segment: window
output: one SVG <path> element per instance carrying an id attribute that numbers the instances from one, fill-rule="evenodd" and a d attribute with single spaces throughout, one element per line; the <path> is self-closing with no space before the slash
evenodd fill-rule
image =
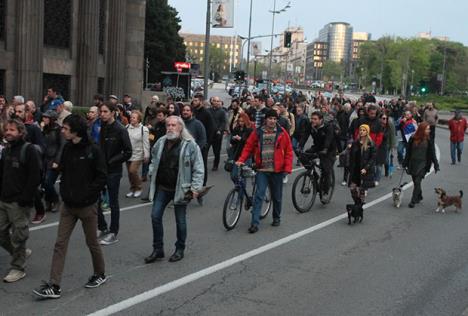
<path id="1" fill-rule="evenodd" d="M 70 47 L 71 27 L 71 6 L 72 8 L 71 0 L 45 0 L 44 7 L 44 45 L 62 48 L 66 48 Z"/>
<path id="2" fill-rule="evenodd" d="M 217 48 L 220 48 L 221 46 L 218 42 L 216 45 Z"/>
<path id="3" fill-rule="evenodd" d="M 0 70 L 0 95 L 5 95 L 5 70 Z"/>
<path id="4" fill-rule="evenodd" d="M 65 99 L 63 100 L 69 100 L 70 98 L 70 76 L 64 75 L 60 75 L 43 73 L 43 88 L 44 90 L 43 95 L 47 94 L 47 89 L 52 86 L 56 88 L 57 89 L 59 94 Z"/>
<path id="5" fill-rule="evenodd" d="M 105 35 L 106 15 L 106 0 L 100 0 L 99 7 L 99 54 L 104 54 L 104 41 Z"/>
<path id="6" fill-rule="evenodd" d="M 0 0 L 0 40 L 4 40 L 5 38 L 5 28 L 6 10 L 6 0 Z"/>
<path id="7" fill-rule="evenodd" d="M 189 46 L 193 46 L 193 43 L 191 42 L 189 42 Z"/>

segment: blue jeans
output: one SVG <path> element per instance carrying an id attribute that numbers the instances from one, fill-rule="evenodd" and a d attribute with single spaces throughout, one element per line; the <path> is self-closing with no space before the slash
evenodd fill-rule
<path id="1" fill-rule="evenodd" d="M 55 183 L 59 175 L 59 172 L 55 169 L 48 168 L 46 171 L 45 176 L 44 185 L 43 185 L 45 193 L 45 201 L 51 203 L 55 203 L 59 201 L 59 198 L 57 192 L 55 188 Z"/>
<path id="2" fill-rule="evenodd" d="M 398 162 L 401 166 L 402 165 L 405 157 L 406 152 L 406 148 L 407 144 L 403 141 L 399 141 L 398 143 L 397 150 L 397 156 Z"/>
<path id="3" fill-rule="evenodd" d="M 269 187 L 273 204 L 273 220 L 280 220 L 281 214 L 282 201 L 283 179 L 284 173 L 263 172 L 259 171 L 256 175 L 256 189 L 254 199 L 251 222 L 251 225 L 256 225 L 257 227 L 260 223 L 260 215 L 264 198 L 265 196 L 267 186 Z"/>
<path id="4" fill-rule="evenodd" d="M 451 157 L 452 163 L 455 163 L 457 157 L 459 162 L 461 161 L 461 156 L 463 151 L 464 143 L 462 142 L 451 142 L 450 151 L 451 149 Z"/>
<path id="5" fill-rule="evenodd" d="M 119 194 L 120 180 L 123 174 L 119 173 L 112 173 L 107 175 L 107 180 L 106 185 L 109 196 L 109 206 L 111 210 L 111 222 L 109 232 L 117 235 L 119 231 L 120 208 L 119 203 Z M 103 211 L 101 207 L 101 203 L 99 203 L 98 208 L 98 229 L 101 231 L 106 231 L 108 227 L 107 223 L 104 216 Z"/>
<path id="6" fill-rule="evenodd" d="M 154 250 L 163 250 L 164 246 L 163 239 L 163 234 L 164 234 L 162 218 L 166 207 L 170 201 L 174 199 L 175 192 L 171 192 L 158 189 L 155 194 L 151 213 L 153 232 L 153 246 Z M 187 205 L 174 205 L 175 216 L 176 224 L 177 240 L 175 244 L 176 249 L 185 250 L 185 243 L 187 235 L 186 212 Z"/>

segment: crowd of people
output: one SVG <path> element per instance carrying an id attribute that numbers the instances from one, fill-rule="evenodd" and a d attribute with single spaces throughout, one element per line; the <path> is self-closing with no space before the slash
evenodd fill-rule
<path id="1" fill-rule="evenodd" d="M 54 87 L 50 87 L 40 107 L 21 96 L 15 96 L 10 104 L 4 96 L 0 96 L 0 136 L 2 140 L 0 166 L 0 244 L 11 256 L 11 268 L 3 281 L 14 282 L 25 277 L 25 264 L 32 251 L 26 247 L 30 223 L 39 224 L 46 220 L 47 212 L 60 212 L 58 234 L 54 249 L 49 280 L 33 292 L 42 298 L 59 298 L 61 294 L 61 280 L 69 239 L 78 219 L 82 222 L 87 245 L 91 253 L 94 271 L 85 286 L 91 289 L 106 282 L 105 266 L 101 247 L 117 243 L 120 226 L 119 190 L 125 164 L 130 185 L 126 198 L 141 198 L 152 203 L 153 251 L 144 261 L 150 263 L 165 258 L 162 215 L 172 200 L 176 220 L 177 238 L 174 251 L 168 261 L 175 262 L 184 258 L 187 234 L 186 209 L 193 198 L 202 206 L 208 178 L 208 155 L 211 147 L 214 155 L 211 171 L 216 172 L 220 166 L 224 140 L 229 161 L 234 165 L 231 172 L 232 180 L 242 164 L 253 164 L 256 171 L 256 187 L 249 233 L 259 232 L 261 208 L 266 189 L 270 189 L 273 205 L 273 227 L 281 224 L 283 188 L 294 165 L 294 153 L 308 152 L 318 155 L 322 171 L 322 199 L 327 200 L 331 184 L 329 176 L 338 157 L 338 167 L 343 168 L 342 186 L 348 186 L 354 203 L 363 205 L 369 189 L 380 185 L 384 177 L 389 177 L 397 170 L 406 171 L 411 175 L 415 185 L 409 207 L 413 207 L 422 200 L 421 183 L 432 164 L 439 171 L 434 142 L 439 113 L 431 102 L 420 108 L 415 103 L 399 99 L 378 102 L 372 94 L 365 94 L 355 101 L 340 93 L 329 99 L 319 92 L 314 96 L 294 92 L 290 95 L 243 92 L 242 96 L 234 96 L 228 105 L 224 105 L 222 99 L 214 95 L 207 102 L 202 94 L 196 94 L 190 102 L 173 101 L 169 96 L 164 103 L 155 95 L 144 111 L 132 101 L 131 96 L 124 95 L 121 104 L 117 95 L 97 96 L 86 115 L 73 114 L 73 104 L 63 99 Z M 458 110 L 449 122 L 452 163 L 460 162 L 467 122 Z M 103 214 L 110 209 L 110 224 Z M 143 183 L 149 181 L 149 190 L 144 190 Z M 59 193 L 55 188 L 60 176 Z M 31 219 L 30 210 L 36 211 Z"/>

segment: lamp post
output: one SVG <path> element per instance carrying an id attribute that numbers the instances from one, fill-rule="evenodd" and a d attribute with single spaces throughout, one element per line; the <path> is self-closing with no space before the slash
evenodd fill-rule
<path id="1" fill-rule="evenodd" d="M 275 22 L 275 15 L 284 12 L 291 7 L 290 4 L 292 2 L 288 2 L 286 6 L 280 10 L 276 10 L 276 0 L 274 0 L 274 5 L 273 10 L 268 11 L 273 14 L 272 15 L 272 29 L 271 33 L 270 52 L 269 64 L 268 73 L 269 80 L 268 83 L 268 92 L 270 92 L 271 88 L 271 87 L 272 73 L 271 75 L 272 67 L 273 47 L 274 24 Z"/>
<path id="2" fill-rule="evenodd" d="M 250 53 L 250 47 L 251 33 L 252 15 L 252 8 L 253 0 L 251 0 L 250 3 L 249 25 L 248 37 L 247 42 L 248 42 L 247 55 L 247 59 L 246 72 L 245 70 L 247 81 L 247 87 L 249 84 L 249 71 Z"/>
<path id="3" fill-rule="evenodd" d="M 204 91 L 203 96 L 204 94 L 204 100 L 207 100 L 208 95 L 208 91 L 209 69 L 209 55 L 210 43 L 211 13 L 211 0 L 207 0 L 206 24 L 205 42 L 204 53 Z"/>

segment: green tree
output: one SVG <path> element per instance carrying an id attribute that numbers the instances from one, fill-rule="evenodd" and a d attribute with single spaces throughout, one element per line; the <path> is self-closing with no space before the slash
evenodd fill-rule
<path id="1" fill-rule="evenodd" d="M 229 69 L 226 69 L 228 63 L 229 57 L 225 50 L 221 48 L 216 47 L 213 43 L 210 47 L 209 64 L 211 73 L 212 72 L 214 72 L 215 78 L 216 80 L 221 77 L 229 71 Z"/>
<path id="2" fill-rule="evenodd" d="M 341 77 L 344 73 L 344 67 L 343 63 L 338 63 L 328 60 L 324 62 L 323 67 L 322 73 L 325 80 L 334 80 L 332 81 L 340 80 Z"/>
<path id="3" fill-rule="evenodd" d="M 178 16 L 178 12 L 174 8 L 167 4 L 167 0 L 147 0 L 146 5 L 145 34 L 144 56 L 149 60 L 150 66 L 148 78 L 149 82 L 155 82 L 161 80 L 161 71 L 175 71 L 173 64 L 176 61 L 185 61 L 186 48 L 181 37 L 178 33 L 181 27 L 180 24 L 181 20 Z"/>

